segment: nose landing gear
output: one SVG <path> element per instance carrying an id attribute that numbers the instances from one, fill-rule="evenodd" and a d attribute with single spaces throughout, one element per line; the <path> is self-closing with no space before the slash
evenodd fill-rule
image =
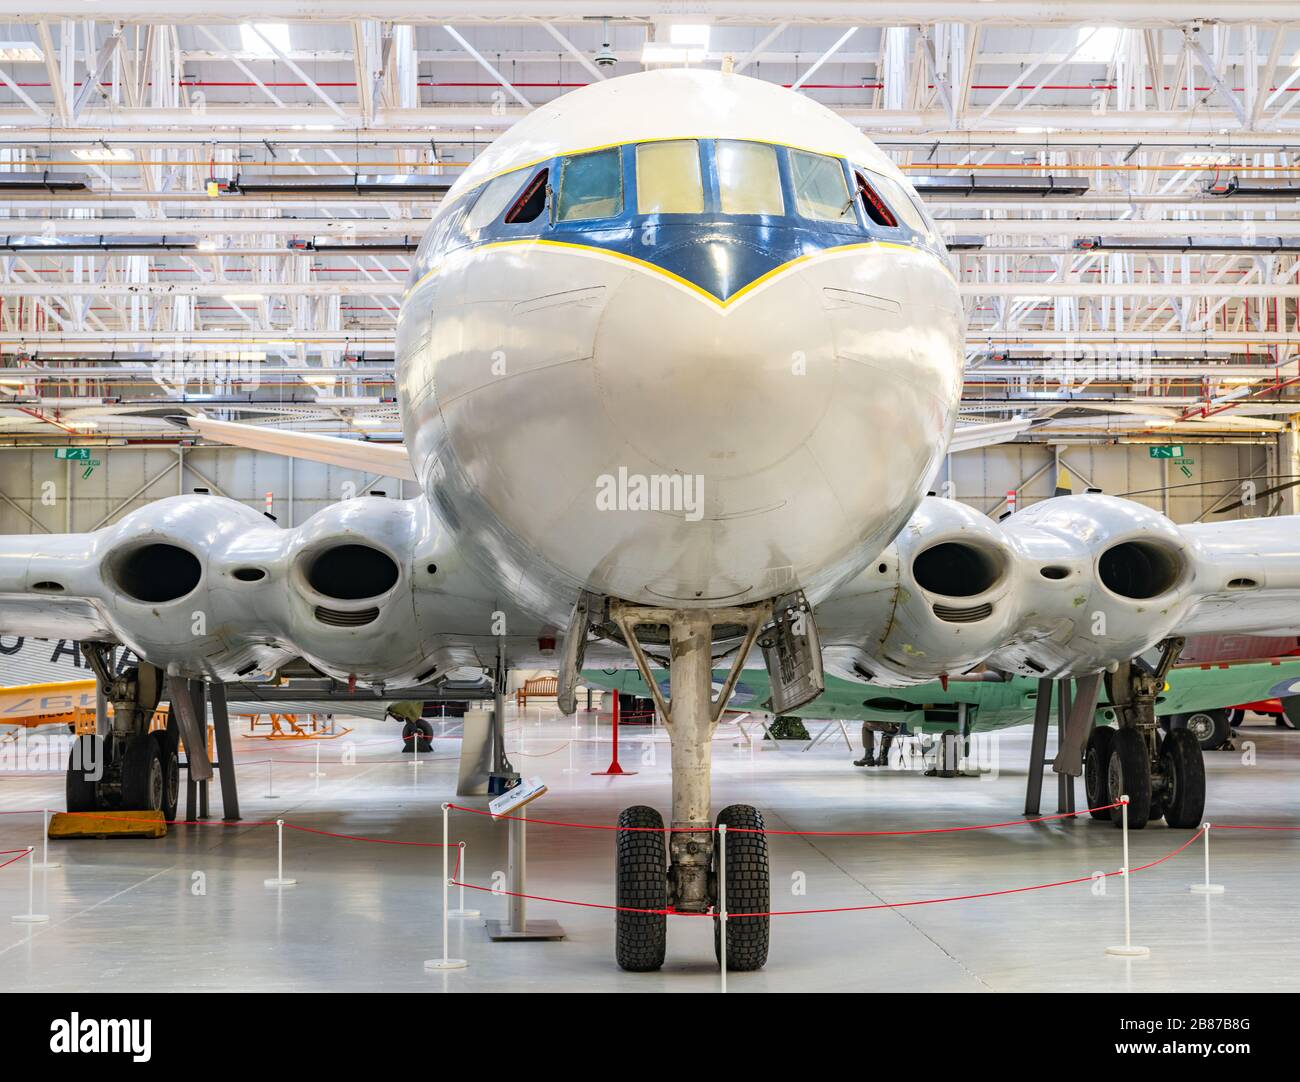
<path id="1" fill-rule="evenodd" d="M 665 831 L 660 813 L 644 805 L 628 808 L 620 815 L 616 840 L 617 913 L 616 918 L 616 959 L 622 969 L 652 972 L 664 963 L 668 910 L 706 914 L 717 907 L 719 874 L 716 835 L 710 813 L 711 738 L 759 630 L 772 616 L 771 604 L 712 610 L 679 610 L 644 608 L 613 601 L 609 614 L 633 655 L 663 717 L 671 739 L 673 788 L 671 830 Z M 733 805 L 721 811 L 717 821 L 728 826 L 725 869 L 728 913 L 738 917 L 727 929 L 727 965 L 733 970 L 756 970 L 765 964 L 768 951 L 768 917 L 741 914 L 768 912 L 770 895 L 766 840 L 761 813 L 747 805 Z M 714 630 L 726 629 L 719 638 L 742 638 L 730 664 L 730 671 L 716 699 L 712 692 Z M 666 701 L 651 673 L 647 647 L 667 646 L 671 693 Z"/>

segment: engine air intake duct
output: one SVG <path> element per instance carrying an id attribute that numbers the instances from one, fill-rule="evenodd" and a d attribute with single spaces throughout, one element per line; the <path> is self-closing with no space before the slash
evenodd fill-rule
<path id="1" fill-rule="evenodd" d="M 912 573 L 917 585 L 931 593 L 948 597 L 973 597 L 984 593 L 996 584 L 1002 573 L 1002 561 L 998 556 L 982 547 L 956 541 L 938 543 L 922 552 L 913 560 Z"/>
<path id="2" fill-rule="evenodd" d="M 394 560 L 381 550 L 368 545 L 349 543 L 334 546 L 321 551 L 312 558 L 306 570 L 307 582 L 316 593 L 335 600 L 354 601 L 377 597 L 386 593 L 398 583 L 399 569 Z"/>
<path id="3" fill-rule="evenodd" d="M 111 576 L 118 589 L 136 601 L 153 604 L 175 601 L 191 593 L 198 585 L 202 576 L 202 567 L 198 559 L 186 549 L 168 543 L 152 543 L 133 548 L 114 558 L 111 565 Z"/>
<path id="4" fill-rule="evenodd" d="M 1104 586 L 1117 595 L 1134 600 L 1144 600 L 1157 597 L 1173 589 L 1182 574 L 1184 563 L 1181 555 L 1165 546 L 1145 541 L 1131 540 L 1116 544 L 1103 552 L 1098 562 L 1098 575 Z"/>

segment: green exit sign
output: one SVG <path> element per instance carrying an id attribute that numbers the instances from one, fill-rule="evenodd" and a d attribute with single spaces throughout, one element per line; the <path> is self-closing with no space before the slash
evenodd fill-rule
<path id="1" fill-rule="evenodd" d="M 1182 445 L 1153 446 L 1149 446 L 1149 458 L 1161 458 L 1172 459 L 1183 457 L 1183 449 Z"/>
<path id="2" fill-rule="evenodd" d="M 91 458 L 91 448 L 87 447 L 68 447 L 64 448 L 57 448 L 55 454 L 56 459 L 65 460 L 72 460 L 89 461 Z"/>

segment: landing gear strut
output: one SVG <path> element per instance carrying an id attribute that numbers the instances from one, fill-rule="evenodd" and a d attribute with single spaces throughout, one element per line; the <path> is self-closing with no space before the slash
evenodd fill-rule
<path id="1" fill-rule="evenodd" d="M 83 643 L 81 648 L 107 700 L 113 703 L 112 725 L 106 732 L 80 736 L 73 746 L 65 780 L 68 812 L 90 812 L 108 809 L 161 811 L 164 819 L 175 819 L 179 794 L 179 731 L 173 717 L 164 731 L 149 732 L 149 725 L 163 693 L 163 672 L 143 662 L 136 668 L 115 676 L 108 647 L 98 643 Z"/>
<path id="2" fill-rule="evenodd" d="M 679 610 L 647 608 L 613 602 L 608 613 L 634 657 L 670 733 L 672 765 L 672 817 L 666 845 L 662 819 L 654 809 L 639 805 L 622 812 L 616 837 L 617 904 L 625 909 L 707 913 L 716 906 L 719 868 L 710 805 L 711 737 L 760 628 L 772 618 L 772 604 L 711 610 Z M 729 827 L 727 850 L 727 906 L 730 916 L 769 910 L 769 874 L 762 814 L 748 805 L 732 805 L 717 817 Z M 617 912 L 616 958 L 622 968 L 635 971 L 657 970 L 665 960 L 666 918 L 662 913 L 627 912 Z M 728 922 L 727 965 L 735 970 L 755 970 L 765 965 L 768 946 L 768 917 L 749 917 Z M 730 672 L 715 700 L 712 693 L 714 630 L 723 629 L 718 638 L 741 637 L 741 643 L 730 663 Z M 646 647 L 667 646 L 671 693 L 666 702 L 652 674 Z"/>
<path id="3" fill-rule="evenodd" d="M 1184 645 L 1184 640 L 1176 637 L 1163 643 L 1160 661 L 1153 667 L 1138 659 L 1123 663 L 1106 677 L 1109 698 L 1119 718 L 1118 730 L 1094 730 L 1089 738 L 1084 773 L 1091 808 L 1128 796 L 1128 827 L 1139 830 L 1162 816 L 1171 828 L 1193 828 L 1201 824 L 1205 800 L 1205 775 L 1201 747 L 1189 729 L 1174 729 L 1162 740 L 1156 721 L 1155 706 L 1169 670 Z M 1123 821 L 1116 809 L 1094 816 L 1109 817 L 1118 827 Z"/>

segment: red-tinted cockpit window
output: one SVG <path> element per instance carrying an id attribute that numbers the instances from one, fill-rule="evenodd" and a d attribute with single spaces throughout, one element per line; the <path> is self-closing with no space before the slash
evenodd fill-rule
<path id="1" fill-rule="evenodd" d="M 864 210 L 870 220 L 875 224 L 883 227 L 896 228 L 898 223 L 893 213 L 865 178 L 861 172 L 855 172 L 854 175 Z"/>
<path id="2" fill-rule="evenodd" d="M 511 224 L 532 222 L 541 215 L 546 205 L 548 170 L 543 168 L 525 188 L 505 216 L 504 223 Z"/>

